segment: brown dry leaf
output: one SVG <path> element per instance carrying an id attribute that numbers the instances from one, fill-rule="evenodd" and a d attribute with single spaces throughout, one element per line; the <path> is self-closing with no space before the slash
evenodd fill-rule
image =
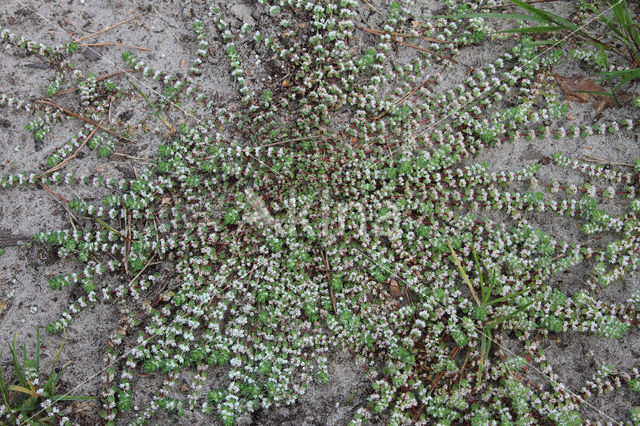
<path id="1" fill-rule="evenodd" d="M 400 289 L 397 281 L 392 279 L 390 282 L 390 286 L 389 288 L 390 292 L 393 297 L 398 298 L 402 297 L 402 293 Z"/>
<path id="2" fill-rule="evenodd" d="M 94 412 L 96 406 L 96 402 L 92 400 L 87 401 L 75 401 L 68 407 L 64 410 L 65 414 L 80 414 L 86 416 L 92 417 L 90 413 Z"/>
<path id="3" fill-rule="evenodd" d="M 591 102 L 594 108 L 596 117 L 605 109 L 616 104 L 613 97 L 601 94 L 584 92 L 609 92 L 605 88 L 599 85 L 589 78 L 578 76 L 564 77 L 558 74 L 554 74 L 556 81 L 567 100 L 582 103 Z"/>

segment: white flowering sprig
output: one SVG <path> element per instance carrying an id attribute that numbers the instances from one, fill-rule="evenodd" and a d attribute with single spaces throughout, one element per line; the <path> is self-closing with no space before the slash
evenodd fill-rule
<path id="1" fill-rule="evenodd" d="M 78 46 L 76 42 L 71 42 L 63 45 L 51 46 L 47 45 L 24 38 L 26 37 L 21 36 L 7 28 L 0 27 L 0 42 L 6 43 L 24 51 L 41 56 L 45 58 L 55 57 L 58 58 L 64 53 L 71 53 L 78 50 Z"/>
<path id="2" fill-rule="evenodd" d="M 181 99 L 182 93 L 204 100 L 194 81 L 212 51 L 208 48 L 211 36 L 222 42 L 239 96 L 220 105 L 210 99 L 199 123 L 188 121 L 157 147 L 157 156 L 137 178 L 117 179 L 56 170 L 40 177 L 42 185 L 99 188 L 99 198 L 73 197 L 67 207 L 94 225 L 37 234 L 36 241 L 56 246 L 59 256 L 81 262 L 77 271 L 50 278 L 55 289 L 81 285 L 84 291 L 47 330 L 61 333 L 79 311 L 98 299 L 118 305 L 123 323 L 112 333 L 105 359 L 102 416 L 109 422 L 119 421 L 133 409 L 133 423 L 151 422 L 158 409 L 181 416 L 199 411 L 230 424 L 246 413 L 294 403 L 312 386 L 330 382 L 330 354 L 343 349 L 357 354 L 372 382 L 366 400 L 353 409 L 355 422 L 431 423 L 508 421 L 579 421 L 580 402 L 569 393 L 534 340 L 570 331 L 617 339 L 638 320 L 635 299 L 620 305 L 602 302 L 592 290 L 597 285 L 611 285 L 638 267 L 632 255 L 638 250 L 637 215 L 640 208 L 633 191 L 636 173 L 576 163 L 559 153 L 549 167 L 564 166 L 582 173 L 589 182 L 546 181 L 541 175 L 548 158 L 515 170 L 495 171 L 487 163 L 470 165 L 479 152 L 510 141 L 600 136 L 616 124 L 582 124 L 556 128 L 553 120 L 564 121 L 569 110 L 543 87 L 560 56 L 527 39 L 513 41 L 511 50 L 476 67 L 449 88 L 440 73 L 455 75 L 457 51 L 497 34 L 486 20 L 475 18 L 463 27 L 457 20 L 442 18 L 414 26 L 411 21 L 413 2 L 392 3 L 378 35 L 361 48 L 352 48 L 361 35 L 356 1 L 294 3 L 261 0 L 271 25 L 239 30 L 254 37 L 242 37 L 224 17 L 225 6 L 208 3 L 214 34 L 205 33 L 203 21 L 195 20 L 196 47 L 189 77 L 183 79 L 153 67 L 128 52 L 122 58 L 145 81 L 162 81 L 161 109 Z M 529 223 L 532 214 L 562 214 L 588 234 L 614 233 L 605 248 L 561 241 Z M 584 292 L 572 295 L 557 289 L 555 278 L 586 260 L 596 263 Z M 77 95 L 85 116 L 101 121 L 106 111 L 103 88 L 91 82 Z M 74 151 L 83 137 L 79 134 L 52 154 L 49 167 L 57 166 Z M 161 384 L 145 401 L 136 385 L 138 374 L 154 375 Z M 87 144 L 106 157 L 115 149 L 116 141 L 98 132 Z M 35 183 L 35 172 L 13 173 L 0 178 L 5 188 Z M 520 379 L 526 369 L 537 368 L 548 383 L 541 387 Z M 214 368 L 224 372 L 225 380 L 208 389 L 207 372 Z M 501 338 L 515 335 L 516 352 L 505 357 Z M 449 240 L 468 276 L 467 284 L 451 258 Z M 471 11 L 497 6 L 494 1 L 469 2 Z M 486 220 L 491 211 L 508 213 L 506 222 Z M 259 75 L 269 60 L 278 64 L 274 75 Z M 605 210 L 626 195 L 622 214 Z M 635 123 L 619 119 L 616 131 L 627 132 Z M 397 42 L 409 39 L 429 51 L 420 51 Z M 0 103 L 14 107 L 19 101 L 6 95 Z M 450 1 L 451 12 L 461 5 Z M 486 302 L 478 305 L 474 292 Z"/>

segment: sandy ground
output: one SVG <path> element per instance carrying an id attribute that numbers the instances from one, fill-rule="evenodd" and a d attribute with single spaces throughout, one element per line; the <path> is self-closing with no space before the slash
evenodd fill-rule
<path id="1" fill-rule="evenodd" d="M 191 28 L 194 18 L 206 8 L 201 1 L 130 2 L 106 0 L 69 1 L 5 0 L 0 15 L 0 24 L 29 38 L 52 44 L 62 43 L 102 29 L 131 17 L 143 9 L 149 12 L 135 21 L 118 27 L 90 41 L 123 43 L 152 49 L 136 53 L 155 68 L 184 74 L 190 65 L 196 45 Z M 0 312 L 0 348 L 16 334 L 18 342 L 34 343 L 36 329 L 59 317 L 77 294 L 72 288 L 51 291 L 47 281 L 52 275 L 73 271 L 76 266 L 59 260 L 54 250 L 29 243 L 34 232 L 70 227 L 67 211 L 49 193 L 35 187 L 0 190 L 0 236 L 5 252 L 0 258 L 0 300 L 4 305 Z M 331 380 L 328 385 L 311 390 L 294 406 L 254 414 L 246 423 L 281 424 L 345 424 L 369 392 L 366 376 L 357 359 L 348 354 L 334 354 L 331 360 Z M 103 385 L 104 353 L 108 335 L 119 325 L 118 310 L 111 305 L 98 303 L 80 314 L 68 328 L 60 362 L 69 366 L 62 383 L 76 393 L 98 395 Z M 626 371 L 640 359 L 640 336 L 637 328 L 632 328 L 616 341 L 577 333 L 565 333 L 543 342 L 548 359 L 571 389 L 578 390 L 602 362 Z M 561 150 L 574 159 L 586 154 L 613 162 L 627 162 L 640 157 L 640 144 L 636 133 L 622 132 L 614 136 L 599 136 L 570 140 L 537 139 L 500 146 L 483 152 L 477 160 L 487 161 L 497 170 L 515 169 Z M 47 156 L 79 129 L 79 122 L 63 122 L 41 143 L 36 143 L 24 126 L 32 117 L 0 111 L 0 174 L 23 170 L 44 170 Z M 55 72 L 37 58 L 10 51 L 0 53 L 0 88 L 27 100 L 41 96 Z M 67 170 L 116 177 L 141 172 L 147 163 L 115 156 L 105 161 L 87 149 L 87 154 L 68 165 Z M 82 47 L 72 58 L 81 72 L 102 75 L 123 69 L 125 65 L 120 58 L 122 46 L 97 47 L 95 52 Z M 206 92 L 226 103 L 233 92 L 233 84 L 225 65 L 223 50 L 213 42 L 216 54 L 204 66 L 204 76 L 197 79 Z M 585 412 L 593 419 L 602 419 L 598 409 L 616 419 L 625 419 L 630 406 L 640 404 L 639 395 L 621 391 L 592 400 L 594 407 Z M 167 133 L 159 124 L 156 129 L 140 135 L 135 146 L 118 147 L 119 151 L 141 158 L 152 156 Z M 576 241 L 580 236 L 573 223 L 550 216 L 532 217 L 533 223 L 561 240 Z M 133 101 L 113 102 L 111 114 L 113 119 L 134 126 L 144 118 L 144 100 Z M 602 291 L 602 300 L 623 302 L 640 289 L 640 279 L 637 274 Z M 225 4 L 233 29 L 245 22 L 261 23 L 261 12 L 247 3 Z M 472 66 L 482 66 L 507 42 L 498 41 L 484 49 L 461 53 L 458 60 Z M 571 292 L 580 288 L 589 268 L 585 265 L 574 269 L 557 279 L 559 288 Z M 577 124 L 595 122 L 593 108 L 588 104 L 571 103 L 571 114 Z M 50 362 L 62 339 L 43 333 L 43 358 L 46 366 Z M 556 71 L 562 75 L 589 74 L 589 69 L 572 60 L 566 60 Z M 634 115 L 630 108 L 610 108 L 596 120 L 606 121 Z M 566 179 L 567 171 L 550 165 L 541 170 L 540 182 L 556 177 Z M 88 405 L 85 419 L 87 424 L 98 422 L 97 407 Z M 441 86 L 455 84 L 464 71 L 447 74 Z M 182 421 L 186 424 L 214 422 L 197 414 Z M 438 2 L 425 2 L 421 7 L 426 17 Z M 10 365 L 7 351 L 3 349 L 2 368 Z M 268 75 L 269 69 L 255 69 L 256 74 Z M 104 196 L 85 190 L 84 197 Z M 362 20 L 368 19 L 369 11 L 363 7 Z M 169 421 L 161 416 L 157 422 Z"/>

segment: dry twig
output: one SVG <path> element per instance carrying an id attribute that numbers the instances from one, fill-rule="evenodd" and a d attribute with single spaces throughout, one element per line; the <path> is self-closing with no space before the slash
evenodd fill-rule
<path id="1" fill-rule="evenodd" d="M 77 156 L 79 152 L 94 135 L 98 128 L 99 127 L 95 127 L 91 132 L 84 140 L 80 146 L 73 152 L 73 154 L 68 157 L 57 165 L 44 172 L 36 177 L 36 179 L 40 179 L 42 177 L 48 174 L 56 171 L 63 167 L 71 160 Z"/>
<path id="2" fill-rule="evenodd" d="M 96 47 L 113 46 L 117 46 L 146 51 L 151 51 L 153 50 L 149 48 L 130 45 L 114 42 L 107 42 L 103 43 L 95 43 L 81 44 L 78 46 L 85 47 Z"/>
<path id="3" fill-rule="evenodd" d="M 143 15 L 147 13 L 145 12 L 141 12 L 135 16 L 126 20 L 122 21 L 102 30 L 80 38 L 75 40 L 73 41 L 77 43 L 78 43 L 85 40 L 106 32 L 119 26 L 134 20 Z"/>
<path id="4" fill-rule="evenodd" d="M 334 314 L 337 314 L 336 303 L 335 295 L 332 288 L 331 287 L 331 282 L 332 280 L 330 266 L 328 261 L 328 257 L 326 251 L 323 251 L 323 257 L 325 265 L 325 269 L 327 274 L 329 288 L 331 297 Z"/>
<path id="5" fill-rule="evenodd" d="M 361 30 L 375 35 L 380 35 L 389 34 L 394 37 L 411 38 L 421 39 L 424 40 L 436 43 L 446 43 L 448 42 L 429 37 L 393 32 L 389 32 L 370 28 L 360 27 Z"/>
<path id="6" fill-rule="evenodd" d="M 120 139 L 128 142 L 133 143 L 134 141 L 123 136 L 107 128 L 101 124 L 93 120 L 71 111 L 59 105 L 45 100 L 40 99 L 35 101 L 37 103 L 46 104 L 57 108 L 63 112 L 67 115 L 74 117 L 93 125 L 110 134 Z"/>
<path id="7" fill-rule="evenodd" d="M 600 164 L 617 165 L 619 166 L 634 167 L 634 165 L 629 163 L 617 162 L 610 161 L 596 157 L 589 155 L 584 154 L 582 159 L 583 161 L 599 163 Z"/>

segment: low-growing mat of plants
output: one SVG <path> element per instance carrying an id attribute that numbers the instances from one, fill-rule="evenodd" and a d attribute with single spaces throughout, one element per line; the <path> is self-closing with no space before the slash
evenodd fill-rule
<path id="1" fill-rule="evenodd" d="M 0 424 L 507 424 L 640 424 L 640 144 L 637 127 L 640 103 L 640 7 L 633 1 L 409 0 L 120 2 L 10 0 L 0 15 Z"/>

